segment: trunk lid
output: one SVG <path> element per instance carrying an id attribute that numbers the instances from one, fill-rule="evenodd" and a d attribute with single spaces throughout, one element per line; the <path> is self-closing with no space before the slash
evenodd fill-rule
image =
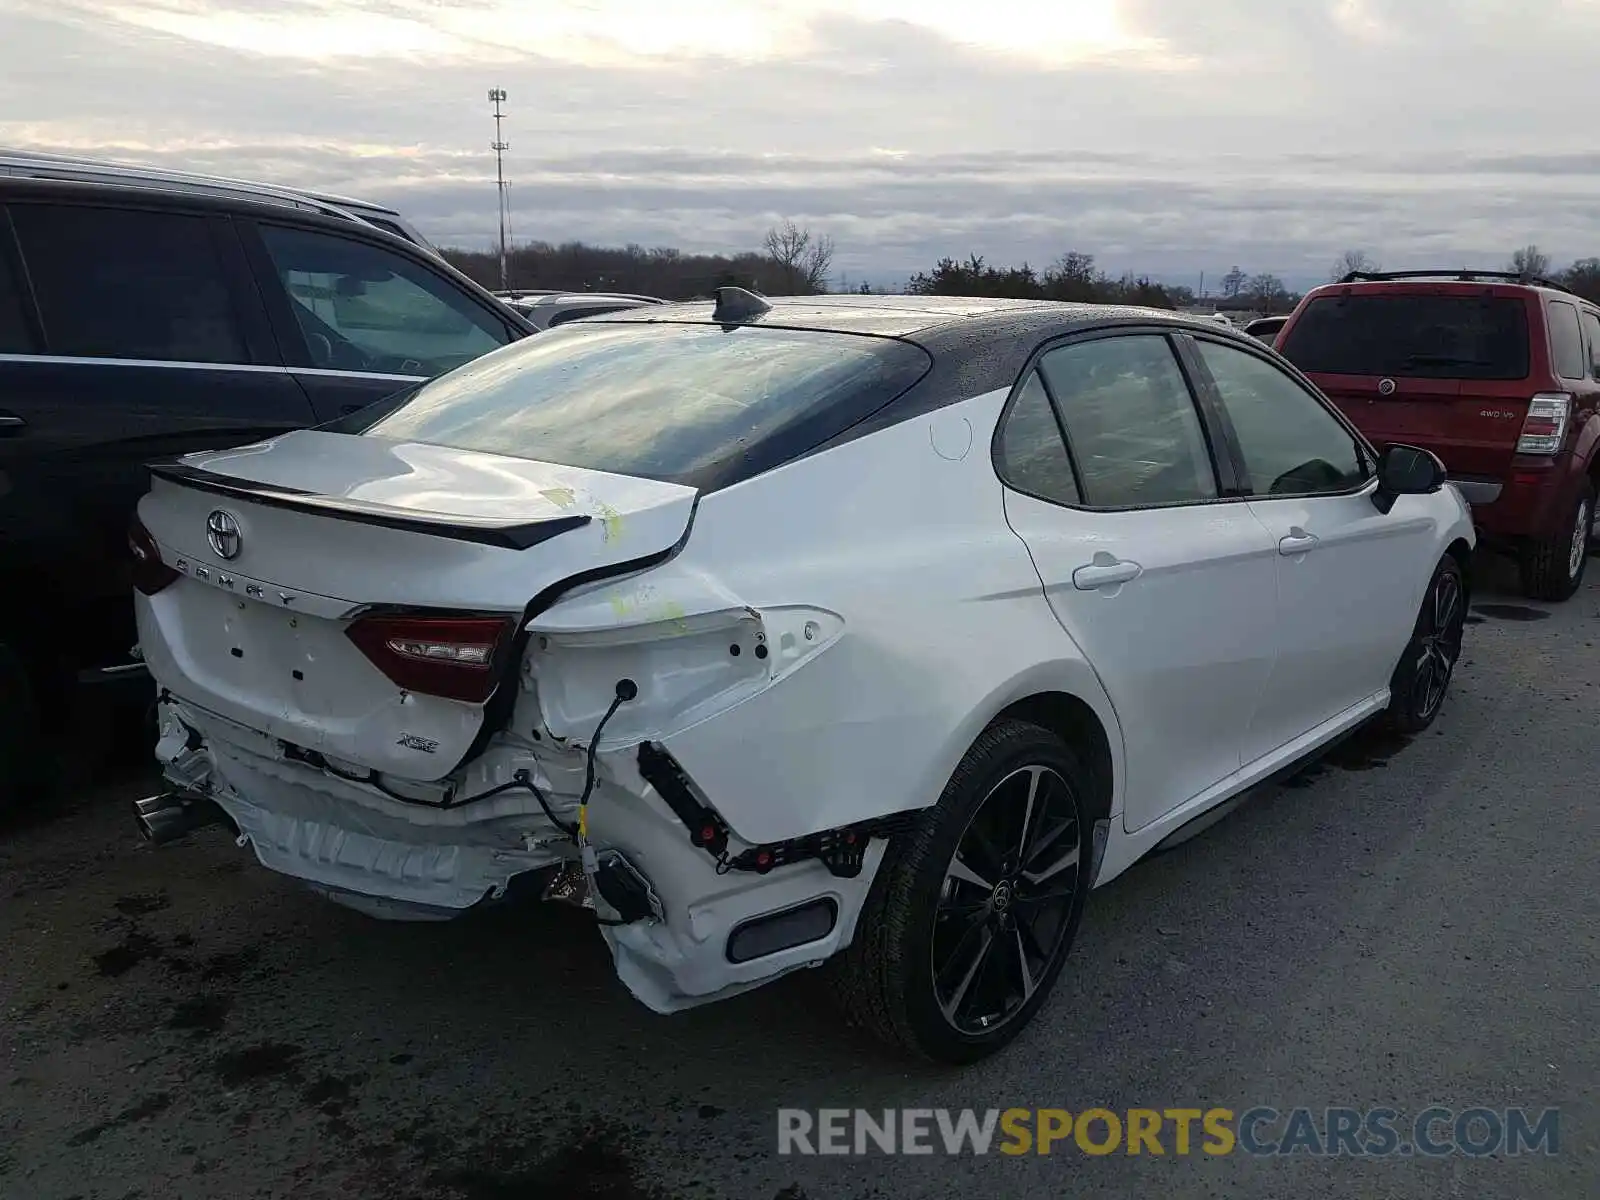
<path id="1" fill-rule="evenodd" d="M 1373 443 L 1406 442 L 1436 452 L 1452 474 L 1504 478 L 1510 466 L 1544 356 L 1529 330 L 1541 328 L 1531 317 L 1527 291 L 1506 285 L 1457 282 L 1404 283 L 1386 282 L 1336 286 L 1310 296 L 1278 339 L 1278 351 L 1307 374 Z"/>
<path id="2" fill-rule="evenodd" d="M 348 632 L 364 614 L 399 610 L 411 615 L 483 614 L 506 617 L 510 631 L 536 596 L 577 576 L 623 570 L 672 549 L 689 527 L 697 492 L 688 486 L 473 451 L 308 430 L 239 449 L 198 454 L 154 469 L 154 486 L 138 507 L 141 520 L 181 578 L 140 603 L 141 646 L 157 682 L 183 700 L 331 759 L 336 769 L 369 769 L 421 781 L 442 779 L 468 751 L 483 724 L 485 705 L 397 685 Z M 492 670 L 516 669 L 504 643 Z"/>

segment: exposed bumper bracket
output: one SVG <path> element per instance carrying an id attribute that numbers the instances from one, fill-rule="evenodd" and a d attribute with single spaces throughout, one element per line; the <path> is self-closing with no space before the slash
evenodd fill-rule
<path id="1" fill-rule="evenodd" d="M 731 857 L 726 853 L 730 831 L 721 817 L 697 799 L 680 764 L 664 749 L 647 741 L 639 746 L 638 767 L 641 777 L 655 789 L 689 831 L 691 843 L 706 850 L 716 859 L 718 872 L 743 871 L 765 874 L 778 867 L 811 859 L 820 860 L 835 877 L 854 878 L 861 873 L 868 844 L 872 837 L 887 838 L 905 830 L 915 818 L 915 812 L 900 813 L 781 842 L 755 845 Z"/>

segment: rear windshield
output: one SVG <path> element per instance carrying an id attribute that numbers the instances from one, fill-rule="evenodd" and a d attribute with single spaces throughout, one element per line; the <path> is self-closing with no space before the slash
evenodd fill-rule
<path id="1" fill-rule="evenodd" d="M 1324 296 L 1311 301 L 1290 329 L 1279 351 L 1304 372 L 1448 379 L 1519 380 L 1529 375 L 1529 342 L 1525 304 L 1517 298 L 1438 295 L 1380 295 Z"/>
<path id="2" fill-rule="evenodd" d="M 766 470 L 807 452 L 884 406 L 920 379 L 932 362 L 925 350 L 899 340 L 827 332 L 688 324 L 624 324 L 583 321 L 535 335 L 483 357 L 363 414 L 365 435 L 495 453 L 714 489 Z"/>

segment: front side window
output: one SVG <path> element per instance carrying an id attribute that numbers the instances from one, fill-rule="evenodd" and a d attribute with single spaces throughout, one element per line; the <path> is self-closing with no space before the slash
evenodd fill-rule
<path id="1" fill-rule="evenodd" d="M 0 353 L 25 353 L 32 350 L 32 338 L 27 325 L 21 294 L 4 245 L 0 245 Z M 0 232 L 4 231 L 3 212 L 0 212 Z"/>
<path id="2" fill-rule="evenodd" d="M 1566 379 L 1583 379 L 1587 373 L 1577 309 L 1573 304 L 1562 301 L 1551 301 L 1547 308 L 1549 319 L 1551 348 L 1554 368 L 1560 377 Z"/>
<path id="3" fill-rule="evenodd" d="M 1064 504 L 1079 504 L 1080 497 L 1061 431 L 1037 371 L 1031 371 L 1006 417 L 997 442 L 997 468 L 1003 480 L 1014 488 L 1042 499 Z"/>
<path id="4" fill-rule="evenodd" d="M 413 390 L 363 429 L 365 436 L 424 442 L 710 488 L 729 484 L 804 454 L 892 401 L 925 374 L 931 362 L 925 350 L 900 340 L 816 331 L 707 325 L 574 322 L 518 342 Z"/>
<path id="5" fill-rule="evenodd" d="M 31 280 L 49 352 L 54 355 L 221 364 L 249 362 L 223 265 L 213 242 L 210 222 L 202 216 L 132 209 L 14 203 L 11 214 Z"/>
<path id="6" fill-rule="evenodd" d="M 1167 339 L 1159 335 L 1121 335 L 1072 344 L 1047 352 L 1040 361 L 1040 371 L 1060 410 L 1079 475 L 1084 502 L 1097 508 L 1176 504 L 1217 498 L 1218 486 L 1204 431 L 1186 382 Z"/>
<path id="7" fill-rule="evenodd" d="M 454 286 L 407 258 L 377 246 L 331 234 L 263 224 L 261 234 L 307 345 L 311 366 L 327 369 L 435 377 L 506 343 L 509 337 L 503 325 Z"/>
<path id="8" fill-rule="evenodd" d="M 1366 481 L 1366 463 L 1351 435 L 1321 403 L 1289 375 L 1269 361 L 1232 346 L 1197 339 L 1200 355 L 1211 375 L 1229 417 L 1245 461 L 1250 493 L 1257 496 L 1292 495 L 1345 491 Z"/>

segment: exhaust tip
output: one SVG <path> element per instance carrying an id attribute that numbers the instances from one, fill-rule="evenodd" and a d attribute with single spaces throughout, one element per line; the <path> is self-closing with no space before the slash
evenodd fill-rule
<path id="1" fill-rule="evenodd" d="M 143 840 L 155 845 L 163 845 L 174 841 L 199 828 L 219 824 L 232 826 L 233 822 L 221 808 L 208 798 L 186 795 L 176 792 L 166 792 L 135 801 L 133 811 L 136 826 Z"/>

